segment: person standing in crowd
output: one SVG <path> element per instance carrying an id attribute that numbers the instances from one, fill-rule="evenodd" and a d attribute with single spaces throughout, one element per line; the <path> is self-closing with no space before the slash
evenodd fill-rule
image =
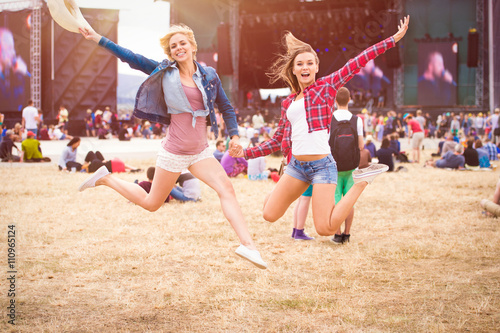
<path id="1" fill-rule="evenodd" d="M 350 97 L 349 90 L 343 86 L 337 93 L 335 100 L 337 107 L 333 114 L 330 130 L 330 146 L 333 157 L 337 163 L 338 177 L 335 192 L 335 204 L 338 205 L 342 197 L 346 195 L 354 184 L 352 173 L 359 165 L 360 154 L 365 145 L 363 141 L 363 120 L 353 115 L 348 108 Z M 339 228 L 331 240 L 336 244 L 342 244 L 349 241 L 351 236 L 350 232 L 354 215 L 354 206 L 345 220 L 345 225 L 344 232 Z"/>
<path id="2" fill-rule="evenodd" d="M 483 137 L 485 133 L 484 132 L 484 127 L 485 121 L 482 112 L 479 112 L 475 119 L 475 126 L 477 133 L 477 134 L 479 137 Z"/>
<path id="3" fill-rule="evenodd" d="M 300 241 L 314 240 L 314 237 L 308 236 L 305 232 L 305 226 L 308 214 L 313 190 L 313 186 L 309 184 L 309 186 L 306 190 L 299 198 L 294 209 L 293 220 L 293 225 L 294 225 L 292 233 L 291 238 L 295 240 Z"/>
<path id="4" fill-rule="evenodd" d="M 458 136 L 460 129 L 460 123 L 459 118 L 458 116 L 454 116 L 449 118 L 451 119 L 450 126 L 450 132 L 451 132 L 453 136 Z"/>
<path id="5" fill-rule="evenodd" d="M 424 132 L 425 135 L 426 121 L 426 119 L 424 118 L 422 114 L 422 109 L 421 111 L 420 109 L 416 111 L 416 115 L 415 120 L 419 123 L 421 128 Z"/>
<path id="6" fill-rule="evenodd" d="M 87 109 L 85 118 L 86 130 L 87 137 L 91 137 L 90 136 L 94 137 L 95 135 L 95 131 L 93 118 L 93 112 L 91 109 Z"/>
<path id="7" fill-rule="evenodd" d="M 485 118 L 484 129 L 485 134 L 485 138 L 491 138 L 493 141 L 494 137 L 493 139 L 490 135 L 492 127 L 492 115 L 490 111 L 484 118 Z"/>
<path id="8" fill-rule="evenodd" d="M 241 244 L 236 250 L 236 254 L 263 269 L 267 268 L 251 237 L 231 182 L 221 165 L 213 156 L 207 140 L 206 129 L 208 115 L 214 135 L 219 133 L 214 109 L 216 104 L 222 114 L 231 140 L 230 146 L 240 143 L 235 113 L 222 87 L 221 81 L 213 68 L 200 65 L 196 60 L 197 44 L 192 30 L 184 25 L 173 25 L 161 40 L 161 44 L 168 58 L 161 63 L 142 56 L 120 46 L 95 32 L 92 28 L 81 28 L 80 31 L 85 38 L 95 42 L 135 69 L 141 70 L 149 76 L 139 89 L 136 98 L 134 116 L 152 121 L 170 125 L 168 133 L 162 142 L 157 161 L 155 175 L 150 193 L 146 193 L 140 186 L 114 177 L 104 168 L 100 169 L 80 186 L 80 191 L 90 187 L 102 185 L 110 187 L 132 202 L 150 211 L 155 211 L 161 207 L 183 170 L 188 169 L 193 175 L 216 191 L 219 197 L 223 213 L 237 234 Z M 176 86 L 180 89 L 168 89 Z"/>
<path id="9" fill-rule="evenodd" d="M 337 109 L 333 113 L 330 132 L 330 145 L 333 156 L 337 164 L 338 174 L 338 178 L 335 193 L 335 203 L 337 206 L 340 201 L 348 192 L 354 184 L 352 173 L 359 165 L 360 152 L 364 149 L 363 132 L 363 121 L 348 110 L 348 104 L 350 100 L 350 93 L 347 88 L 342 87 L 337 91 L 336 100 Z M 345 225 L 344 232 L 342 232 L 340 226 L 331 241 L 337 244 L 342 244 L 350 241 L 350 230 L 353 222 L 354 212 L 354 206 L 345 220 Z M 335 149 L 335 145 L 343 145 L 336 153 Z M 350 128 L 341 132 L 337 132 L 344 126 Z M 344 139 L 344 141 L 335 142 L 335 141 Z M 339 133 L 337 138 L 334 136 Z"/>
<path id="10" fill-rule="evenodd" d="M 412 155 L 412 159 L 413 163 L 420 163 L 420 148 L 422 144 L 424 137 L 424 133 L 419 122 L 414 119 L 412 115 L 408 115 L 406 119 L 408 126 L 408 143 L 411 139 Z"/>
<path id="11" fill-rule="evenodd" d="M 30 131 L 34 133 L 36 138 L 38 131 L 38 124 L 39 120 L 38 111 L 34 106 L 34 104 L 33 100 L 29 100 L 28 105 L 23 109 L 22 114 L 22 127 L 27 130 L 25 131 Z"/>
<path id="12" fill-rule="evenodd" d="M 336 72 L 316 80 L 316 75 L 319 70 L 319 59 L 316 52 L 310 45 L 295 38 L 290 32 L 286 33 L 284 40 L 287 51 L 275 63 L 270 72 L 272 83 L 283 79 L 291 89 L 293 93 L 282 102 L 281 118 L 276 132 L 271 140 L 265 141 L 258 146 L 245 149 L 240 145 L 233 146 L 230 150 L 232 156 L 250 158 L 268 155 L 280 149 L 289 163 L 285 172 L 264 202 L 263 218 L 273 223 L 283 216 L 290 205 L 306 190 L 309 185 L 313 184 L 312 207 L 314 224 L 318 234 L 324 236 L 332 236 L 345 220 L 359 197 L 368 184 L 378 175 L 388 169 L 385 165 L 373 164 L 365 169 L 359 169 L 353 172 L 354 184 L 350 191 L 335 205 L 335 193 L 337 181 L 336 163 L 331 154 L 329 143 L 329 129 L 334 101 L 338 90 L 344 85 L 369 61 L 382 54 L 397 43 L 405 34 L 408 28 L 409 16 L 401 20 L 398 31 L 395 35 L 370 47 L 354 58 Z"/>
<path id="13" fill-rule="evenodd" d="M 99 129 L 103 127 L 103 123 L 102 116 L 103 112 L 101 110 L 97 109 L 95 113 L 94 122 L 94 126 L 97 131 L 96 133 L 97 133 Z"/>
<path id="14" fill-rule="evenodd" d="M 500 142 L 500 123 L 499 125 L 500 117 L 500 108 L 495 108 L 494 111 L 493 115 L 491 117 L 491 126 L 492 140 L 494 144 L 498 145 Z"/>
<path id="15" fill-rule="evenodd" d="M 63 124 L 63 131 L 67 130 L 66 129 L 67 124 L 69 120 L 69 113 L 65 106 L 63 105 L 61 105 L 58 114 L 58 120 L 60 124 Z"/>
<path id="16" fill-rule="evenodd" d="M 260 135 L 261 134 L 261 130 L 264 125 L 264 117 L 263 117 L 260 109 L 258 109 L 256 113 L 256 114 L 253 115 L 252 120 L 252 126 L 255 132 L 256 132 Z"/>

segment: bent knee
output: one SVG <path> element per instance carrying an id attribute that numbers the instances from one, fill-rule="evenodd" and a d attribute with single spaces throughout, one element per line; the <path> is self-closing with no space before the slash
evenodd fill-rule
<path id="1" fill-rule="evenodd" d="M 163 202 L 159 202 L 161 203 L 152 203 L 144 205 L 143 208 L 144 208 L 150 212 L 154 212 L 158 210 L 163 204 Z"/>
<path id="2" fill-rule="evenodd" d="M 330 236 L 334 234 L 334 232 L 333 234 L 330 230 L 324 229 L 316 229 L 317 234 L 320 236 Z"/>
<path id="3" fill-rule="evenodd" d="M 264 220 L 266 220 L 268 222 L 275 222 L 281 217 L 274 214 L 269 213 L 264 211 L 263 216 Z"/>

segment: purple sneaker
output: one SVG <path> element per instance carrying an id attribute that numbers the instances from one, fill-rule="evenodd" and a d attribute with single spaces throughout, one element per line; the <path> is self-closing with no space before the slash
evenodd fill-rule
<path id="1" fill-rule="evenodd" d="M 304 229 L 298 230 L 300 229 L 296 229 L 294 237 L 295 240 L 300 240 L 298 241 L 305 240 L 314 240 L 314 237 L 309 237 L 304 231 Z"/>
<path id="2" fill-rule="evenodd" d="M 294 227 L 292 233 L 291 238 L 295 238 L 296 231 L 296 227 L 295 229 Z"/>

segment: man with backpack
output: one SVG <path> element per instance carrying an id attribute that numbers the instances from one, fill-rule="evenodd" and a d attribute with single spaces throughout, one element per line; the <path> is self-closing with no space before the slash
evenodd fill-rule
<path id="1" fill-rule="evenodd" d="M 363 130 L 363 121 L 348 110 L 348 104 L 350 100 L 350 94 L 347 88 L 343 87 L 338 90 L 336 97 L 336 103 L 337 109 L 333 113 L 330 131 L 330 142 L 331 152 L 337 164 L 338 178 L 335 196 L 335 202 L 338 203 L 354 184 L 352 173 L 359 165 L 360 161 L 360 151 L 364 149 Z M 339 229 L 331 240 L 336 244 L 342 244 L 349 241 L 350 235 L 350 229 L 352 224 L 354 213 L 354 207 L 345 220 L 345 228 L 343 234 L 340 227 Z"/>

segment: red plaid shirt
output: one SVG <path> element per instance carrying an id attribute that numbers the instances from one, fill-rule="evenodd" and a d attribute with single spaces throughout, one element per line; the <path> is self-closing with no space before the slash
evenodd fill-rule
<path id="1" fill-rule="evenodd" d="M 304 89 L 305 108 L 307 113 L 306 117 L 308 124 L 309 132 L 327 129 L 329 130 L 332 114 L 334 110 L 334 104 L 337 91 L 343 86 L 363 67 L 371 60 L 382 54 L 390 48 L 395 47 L 395 42 L 392 36 L 368 48 L 357 56 L 349 61 L 339 70 L 329 75 L 316 80 L 316 82 Z M 280 149 L 289 161 L 291 157 L 290 153 L 292 145 L 291 138 L 291 124 L 286 116 L 287 109 L 295 98 L 296 94 L 292 94 L 282 102 L 281 117 L 276 131 L 272 138 L 255 147 L 249 148 L 244 150 L 244 154 L 246 159 L 254 158 L 268 155 Z"/>

